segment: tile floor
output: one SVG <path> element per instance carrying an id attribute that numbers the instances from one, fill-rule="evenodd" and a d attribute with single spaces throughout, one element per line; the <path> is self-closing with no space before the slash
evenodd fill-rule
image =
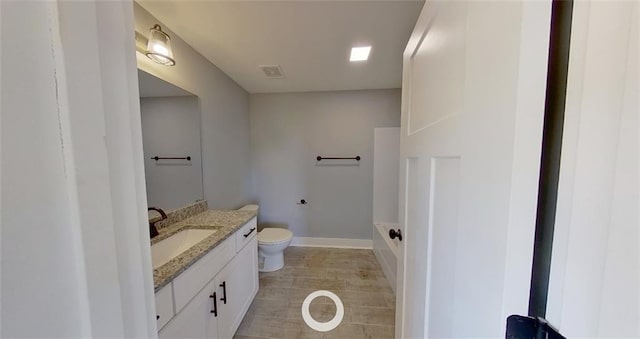
<path id="1" fill-rule="evenodd" d="M 285 267 L 277 272 L 260 273 L 260 289 L 236 334 L 235 339 L 270 338 L 394 338 L 395 297 L 371 250 L 289 247 L 285 252 Z M 344 304 L 345 312 L 342 323 L 332 331 L 322 333 L 309 328 L 303 321 L 301 313 L 301 304 L 308 294 L 319 289 L 329 290 L 338 295 Z M 331 320 L 335 314 L 336 307 L 328 297 L 320 297 L 311 302 L 310 313 L 319 323 Z"/>

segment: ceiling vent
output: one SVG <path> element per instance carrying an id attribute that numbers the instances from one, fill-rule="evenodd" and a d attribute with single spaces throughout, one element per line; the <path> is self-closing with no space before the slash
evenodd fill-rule
<path id="1" fill-rule="evenodd" d="M 262 65 L 258 66 L 265 74 L 268 78 L 275 79 L 280 78 L 284 78 L 284 75 L 280 66 L 278 65 Z"/>

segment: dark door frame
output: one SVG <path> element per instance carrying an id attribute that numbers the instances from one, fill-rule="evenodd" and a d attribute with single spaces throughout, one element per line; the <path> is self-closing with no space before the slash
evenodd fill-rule
<path id="1" fill-rule="evenodd" d="M 546 313 L 556 212 L 565 109 L 573 8 L 573 0 L 552 0 L 552 6 L 545 106 L 538 197 L 534 246 L 528 313 L 533 317 L 545 317 Z"/>

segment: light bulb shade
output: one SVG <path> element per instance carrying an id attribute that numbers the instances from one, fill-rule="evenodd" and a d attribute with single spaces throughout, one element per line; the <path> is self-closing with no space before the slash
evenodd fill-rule
<path id="1" fill-rule="evenodd" d="M 173 53 L 172 53 L 170 37 L 162 31 L 160 26 L 156 24 L 150 30 L 146 54 L 149 58 L 158 63 L 164 65 L 171 66 L 175 65 L 175 61 L 173 58 Z"/>

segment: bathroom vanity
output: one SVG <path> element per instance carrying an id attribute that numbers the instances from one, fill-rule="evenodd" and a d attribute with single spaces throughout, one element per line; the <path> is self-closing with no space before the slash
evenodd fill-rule
<path id="1" fill-rule="evenodd" d="M 256 213 L 252 211 L 214 211 L 208 210 L 162 228 L 158 236 L 152 239 L 152 251 L 157 319 L 160 338 L 188 337 L 209 338 L 232 338 L 258 291 L 257 233 Z"/>
<path id="2" fill-rule="evenodd" d="M 151 253 L 155 293 L 156 314 L 158 334 L 162 338 L 232 338 L 258 291 L 258 256 L 256 211 L 238 210 L 215 211 L 208 208 L 202 184 L 201 115 L 198 96 L 143 71 L 138 71 L 140 102 L 148 207 L 161 215 L 160 220 L 150 214 Z M 162 209 L 172 210 L 165 214 Z"/>

